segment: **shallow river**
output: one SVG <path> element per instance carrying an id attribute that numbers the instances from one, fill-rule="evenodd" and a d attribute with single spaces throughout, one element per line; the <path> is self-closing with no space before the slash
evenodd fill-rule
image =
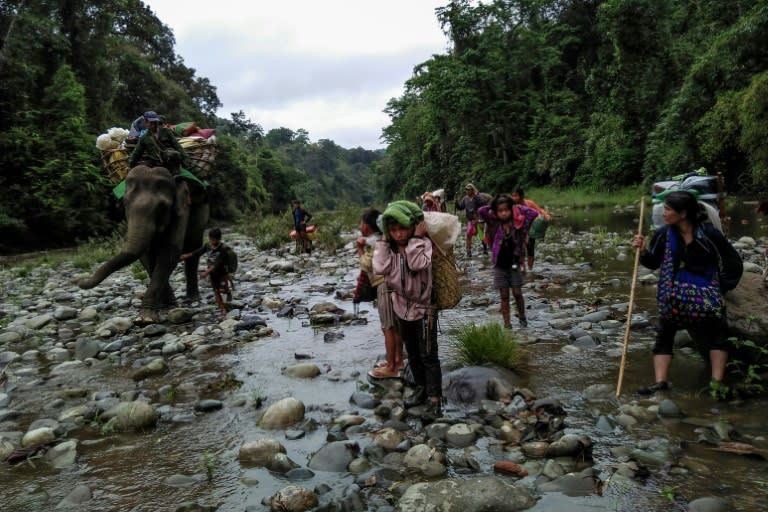
<path id="1" fill-rule="evenodd" d="M 307 415 L 324 423 L 350 408 L 349 396 L 366 382 L 365 373 L 384 349 L 376 315 L 370 312 L 368 324 L 312 329 L 303 318 L 286 319 L 268 315 L 268 322 L 280 336 L 240 345 L 201 362 L 199 372 L 233 373 L 244 385 L 238 390 L 224 394 L 225 407 L 188 424 L 161 423 L 153 433 L 137 435 L 113 434 L 103 436 L 94 428 L 79 434 L 78 463 L 66 470 L 48 470 L 33 465 L 0 466 L 0 511 L 18 512 L 51 510 L 73 487 L 84 482 L 94 488 L 94 507 L 81 510 L 147 511 L 174 510 L 172 506 L 187 501 L 219 505 L 218 511 L 266 510 L 261 501 L 288 484 L 285 479 L 264 469 L 246 469 L 237 461 L 237 450 L 245 440 L 275 436 L 285 444 L 290 458 L 305 467 L 310 455 L 323 444 L 327 430 L 322 427 L 298 441 L 284 441 L 281 434 L 257 429 L 253 412 L 237 405 L 238 399 L 265 396 L 271 401 L 293 395 L 309 406 Z M 617 405 L 636 399 L 635 389 L 651 379 L 651 330 L 632 331 L 622 396 L 617 402 L 597 405 L 584 401 L 580 391 L 595 383 L 617 384 L 619 358 L 605 356 L 603 349 L 567 354 L 560 349 L 569 340 L 549 333 L 545 319 L 537 314 L 537 307 L 576 294 L 583 298 L 585 286 L 526 292 L 530 320 L 528 354 L 527 386 L 539 396 L 559 398 L 567 411 L 567 430 L 589 435 L 594 441 L 594 463 L 604 481 L 617 461 L 609 449 L 657 436 L 681 440 L 687 460 L 698 469 L 684 478 L 671 472 L 652 473 L 639 488 L 623 489 L 608 482 L 601 495 L 574 498 L 556 494 L 543 496 L 531 511 L 618 511 L 685 510 L 684 503 L 701 496 L 715 495 L 729 498 L 739 511 L 767 510 L 768 463 L 762 460 L 714 452 L 698 444 L 694 426 L 680 421 L 651 422 L 630 434 L 620 429 L 606 435 L 594 427 L 599 414 L 615 414 Z M 765 437 L 768 401 L 761 399 L 735 405 L 714 403 L 700 391 L 708 382 L 703 363 L 695 355 L 676 355 L 670 379 L 675 383 L 675 400 L 688 416 L 710 420 L 725 419 L 742 433 Z M 546 243 L 541 245 L 534 274 L 582 283 L 602 283 L 617 277 L 622 285 L 594 292 L 604 305 L 628 301 L 632 257 L 618 262 L 613 253 L 595 254 L 585 249 L 575 259 L 590 262 L 589 267 L 546 262 Z M 477 257 L 466 263 L 465 294 L 475 299 L 490 298 L 489 306 L 462 308 L 441 313 L 441 352 L 446 372 L 451 365 L 445 339 L 450 327 L 469 322 L 481 323 L 499 319 L 497 292 L 488 288 L 490 269 L 487 260 Z M 563 212 L 552 228 L 579 231 L 602 226 L 605 231 L 628 240 L 634 225 L 632 212 L 619 214 L 601 210 Z M 280 291 L 281 296 L 307 295 L 306 304 L 329 300 L 351 310 L 353 305 L 316 290 L 326 283 L 337 283 L 340 276 L 306 275 L 301 281 Z M 280 368 L 295 363 L 295 353 L 309 354 L 321 370 L 340 370 L 341 380 L 317 378 L 305 384 L 280 375 Z M 732 236 L 768 236 L 768 224 L 748 213 L 751 206 L 733 209 Z M 638 286 L 634 311 L 654 317 L 654 289 Z M 312 480 L 298 483 L 310 489 L 323 482 L 353 481 L 350 475 L 318 472 Z M 177 488 L 166 485 L 162 480 L 173 474 L 195 475 L 200 480 L 193 485 Z M 113 381 L 130 379 L 130 369 L 117 369 L 100 377 L 106 388 L 117 388 Z M 343 337 L 332 343 L 325 342 L 326 332 L 343 332 Z M 621 347 L 622 334 L 608 343 L 611 348 Z M 368 441 L 362 436 L 355 438 L 363 448 Z M 480 462 L 488 472 L 492 460 Z M 343 277 L 354 280 L 353 272 Z"/>

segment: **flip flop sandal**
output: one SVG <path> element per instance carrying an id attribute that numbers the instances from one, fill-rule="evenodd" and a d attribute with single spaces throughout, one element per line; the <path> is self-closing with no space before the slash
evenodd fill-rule
<path id="1" fill-rule="evenodd" d="M 386 368 L 387 364 L 386 360 L 379 360 L 381 361 L 376 362 L 375 367 L 376 368 Z"/>
<path id="2" fill-rule="evenodd" d="M 379 368 L 375 368 L 368 372 L 369 376 L 376 379 L 394 379 L 399 377 L 397 373 L 390 373 L 383 370 Z"/>

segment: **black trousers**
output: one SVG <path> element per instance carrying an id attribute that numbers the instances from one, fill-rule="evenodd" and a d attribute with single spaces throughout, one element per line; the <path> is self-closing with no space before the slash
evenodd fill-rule
<path id="1" fill-rule="evenodd" d="M 440 363 L 438 355 L 437 332 L 437 316 L 435 312 L 430 320 L 426 318 L 412 321 L 397 319 L 397 325 L 408 355 L 408 363 L 411 369 L 416 384 L 423 387 L 428 397 L 442 396 L 442 376 Z"/>

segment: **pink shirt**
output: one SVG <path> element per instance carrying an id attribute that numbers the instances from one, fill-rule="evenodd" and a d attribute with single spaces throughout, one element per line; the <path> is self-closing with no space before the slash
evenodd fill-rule
<path id="1" fill-rule="evenodd" d="M 398 318 L 405 320 L 417 320 L 424 317 L 431 301 L 432 283 L 432 244 L 429 239 L 414 237 L 409 239 L 404 253 L 394 252 L 388 242 L 383 240 L 376 242 L 373 258 L 373 266 L 374 274 L 384 275 L 392 301 L 394 311 Z"/>

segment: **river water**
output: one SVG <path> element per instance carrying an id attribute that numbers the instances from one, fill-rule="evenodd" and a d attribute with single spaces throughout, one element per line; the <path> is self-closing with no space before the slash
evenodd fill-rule
<path id="1" fill-rule="evenodd" d="M 241 468 L 236 451 L 244 441 L 273 436 L 285 444 L 290 458 L 304 467 L 312 453 L 325 443 L 326 426 L 333 417 L 350 410 L 349 395 L 366 385 L 365 373 L 384 350 L 376 313 L 370 312 L 367 324 L 321 328 L 309 327 L 305 318 L 267 318 L 278 335 L 224 350 L 200 362 L 199 373 L 233 374 L 244 386 L 223 396 L 212 391 L 209 396 L 224 399 L 225 407 L 189 423 L 161 423 L 151 434 L 102 434 L 96 429 L 84 429 L 74 435 L 80 440 L 78 463 L 66 470 L 54 470 L 31 464 L 0 467 L 1 510 L 9 512 L 48 511 L 78 483 L 92 487 L 95 499 L 79 510 L 149 511 L 174 510 L 173 505 L 189 501 L 219 505 L 218 511 L 268 510 L 261 501 L 287 485 L 287 480 L 262 468 Z M 632 257 L 618 262 L 614 251 L 588 247 L 571 256 L 577 264 L 561 262 L 561 254 L 548 259 L 547 242 L 540 244 L 535 272 L 550 279 L 579 284 L 526 292 L 529 314 L 527 370 L 524 383 L 540 397 L 557 397 L 565 406 L 567 431 L 588 434 L 594 442 L 594 465 L 606 483 L 601 496 L 570 497 L 559 494 L 544 495 L 532 511 L 619 511 L 684 510 L 686 501 L 708 495 L 727 497 L 738 511 L 768 510 L 766 494 L 768 464 L 763 460 L 715 452 L 697 443 L 696 426 L 686 421 L 653 421 L 628 432 L 618 428 L 607 434 L 594 427 L 598 416 L 614 414 L 618 405 L 638 399 L 633 390 L 652 379 L 650 347 L 654 334 L 649 330 L 631 333 L 623 391 L 617 402 L 588 403 L 580 393 L 590 384 L 617 384 L 619 360 L 602 349 L 571 354 L 560 350 L 568 341 L 563 335 L 549 332 L 543 306 L 576 294 L 582 299 L 594 283 L 594 295 L 604 304 L 616 304 L 628 301 Z M 671 379 L 675 384 L 675 400 L 689 417 L 707 421 L 725 420 L 742 433 L 765 440 L 768 401 L 762 399 L 733 404 L 714 403 L 700 391 L 708 381 L 702 361 L 694 354 L 680 354 L 673 363 Z M 680 442 L 688 475 L 673 471 L 654 472 L 638 486 L 626 487 L 611 484 L 612 467 L 622 459 L 611 454 L 611 448 L 636 445 L 638 440 L 665 437 Z M 452 368 L 446 338 L 451 327 L 470 322 L 498 321 L 497 292 L 488 288 L 491 266 L 480 257 L 462 263 L 468 271 L 463 278 L 465 294 L 476 300 L 488 299 L 489 306 L 465 307 L 441 313 L 443 363 L 447 372 Z M 321 423 L 321 428 L 299 440 L 285 441 L 281 432 L 263 431 L 255 425 L 256 412 L 242 403 L 257 396 L 273 401 L 292 395 L 309 406 L 307 416 Z M 636 212 L 616 213 L 607 209 L 561 212 L 551 230 L 592 231 L 629 240 L 636 221 Z M 308 271 L 296 283 L 274 291 L 282 296 L 304 296 L 307 304 L 330 300 L 351 311 L 351 303 L 333 300 L 325 285 L 354 280 L 354 272 L 337 275 Z M 751 215 L 752 204 L 732 208 L 731 236 L 768 236 L 768 223 Z M 296 353 L 312 355 L 312 362 L 337 379 L 317 378 L 304 384 L 281 375 L 280 368 L 294 363 Z M 653 287 L 637 287 L 634 310 L 653 318 L 655 304 Z M 335 486 L 354 477 L 337 473 L 316 472 L 315 478 L 298 483 L 310 489 L 324 483 Z M 130 370 L 117 368 L 98 377 L 106 388 L 118 389 L 130 380 Z M 163 480 L 174 474 L 192 475 L 198 482 L 184 487 L 168 486 Z M 606 348 L 621 348 L 622 332 L 607 339 Z M 598 286 L 616 277 L 622 283 L 616 287 Z M 327 332 L 344 334 L 334 342 L 326 342 Z M 363 435 L 354 438 L 362 448 L 370 441 Z M 187 375 L 171 375 L 173 380 L 194 378 Z M 490 471 L 490 461 L 482 469 Z"/>

